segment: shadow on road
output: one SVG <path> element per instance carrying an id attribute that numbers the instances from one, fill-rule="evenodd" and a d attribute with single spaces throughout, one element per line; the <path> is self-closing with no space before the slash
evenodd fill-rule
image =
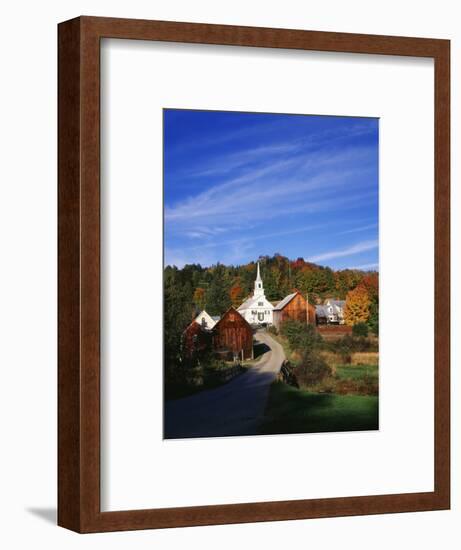
<path id="1" fill-rule="evenodd" d="M 263 355 L 271 350 L 271 349 L 266 343 L 256 340 L 255 344 L 254 345 L 254 358 L 256 359 Z"/>
<path id="2" fill-rule="evenodd" d="M 224 386 L 211 390 L 204 391 L 186 398 L 165 403 L 164 416 L 165 439 L 172 439 L 255 435 L 259 433 L 259 426 L 262 421 L 269 387 L 275 378 L 274 372 L 265 371 L 263 367 L 252 367 L 249 371 L 239 376 Z"/>
<path id="3" fill-rule="evenodd" d="M 255 345 L 255 355 L 259 360 L 244 373 L 238 376 L 226 384 L 215 389 L 203 391 L 185 398 L 165 402 L 164 409 L 164 439 L 177 439 L 197 437 L 218 437 L 252 435 L 260 434 L 260 426 L 264 417 L 270 385 L 276 378 L 285 357 L 281 346 L 267 334 L 260 332 Z"/>

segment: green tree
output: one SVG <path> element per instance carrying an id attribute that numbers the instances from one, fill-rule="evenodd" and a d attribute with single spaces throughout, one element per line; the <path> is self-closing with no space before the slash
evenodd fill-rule
<path id="1" fill-rule="evenodd" d="M 369 329 L 368 324 L 367 324 L 363 322 L 360 322 L 355 324 L 352 328 L 352 332 L 353 336 L 362 337 L 367 337 Z"/>
<path id="2" fill-rule="evenodd" d="M 210 315 L 222 315 L 231 305 L 230 290 L 230 286 L 225 267 L 221 264 L 218 263 L 214 268 L 213 277 L 208 290 L 206 302 L 207 306 L 207 310 Z"/>
<path id="3" fill-rule="evenodd" d="M 371 302 L 369 312 L 368 326 L 373 334 L 378 335 L 379 333 L 379 300 L 376 298 Z"/>
<path id="4" fill-rule="evenodd" d="M 320 340 L 320 337 L 313 326 L 304 322 L 293 320 L 288 320 L 283 322 L 280 329 L 281 334 L 288 340 L 291 350 L 303 353 L 307 350 L 312 350 Z"/>
<path id="5" fill-rule="evenodd" d="M 179 361 L 181 354 L 181 337 L 183 332 L 192 320 L 194 309 L 192 299 L 192 289 L 189 283 L 183 284 L 180 283 L 177 268 L 165 272 L 164 287 L 164 333 L 165 355 L 165 361 L 167 365 L 171 366 L 175 364 Z"/>

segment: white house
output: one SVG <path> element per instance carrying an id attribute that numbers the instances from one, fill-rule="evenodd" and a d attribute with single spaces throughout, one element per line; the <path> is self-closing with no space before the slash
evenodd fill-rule
<path id="1" fill-rule="evenodd" d="M 218 316 L 212 316 L 208 314 L 205 310 L 202 310 L 197 317 L 193 320 L 196 322 L 203 328 L 207 330 L 209 330 L 213 329 L 217 322 L 219 321 L 220 317 Z"/>
<path id="2" fill-rule="evenodd" d="M 335 323 L 344 324 L 344 316 L 345 300 L 339 300 L 327 299 L 324 303 L 324 308 L 326 315 L 328 323 Z"/>
<path id="3" fill-rule="evenodd" d="M 273 312 L 274 306 L 269 302 L 265 296 L 262 279 L 261 280 L 259 263 L 258 261 L 257 268 L 257 276 L 254 285 L 254 289 L 253 296 L 245 301 L 245 302 L 238 307 L 238 311 L 245 319 L 250 324 L 273 324 Z"/>

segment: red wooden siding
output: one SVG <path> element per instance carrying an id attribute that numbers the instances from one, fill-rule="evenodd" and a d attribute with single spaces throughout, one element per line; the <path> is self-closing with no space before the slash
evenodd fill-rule
<path id="1" fill-rule="evenodd" d="M 229 350 L 235 355 L 241 356 L 242 349 L 245 360 L 253 357 L 253 331 L 251 327 L 248 323 L 234 308 L 230 308 L 215 326 L 214 331 L 213 346 L 216 351 L 225 350 Z"/>
<path id="2" fill-rule="evenodd" d="M 304 322 L 315 323 L 315 308 L 312 304 L 308 304 L 306 298 L 299 292 L 288 302 L 282 310 L 274 310 L 273 315 L 273 323 L 278 328 L 285 321 L 289 319 Z"/>
<path id="3" fill-rule="evenodd" d="M 211 337 L 209 333 L 203 330 L 201 326 L 194 320 L 185 330 L 183 334 L 183 343 L 184 355 L 187 357 L 191 357 L 195 350 L 197 352 L 203 351 L 210 345 Z"/>
<path id="4" fill-rule="evenodd" d="M 316 309 L 314 305 L 310 303 L 307 304 L 308 308 L 308 323 L 311 324 L 316 324 Z"/>

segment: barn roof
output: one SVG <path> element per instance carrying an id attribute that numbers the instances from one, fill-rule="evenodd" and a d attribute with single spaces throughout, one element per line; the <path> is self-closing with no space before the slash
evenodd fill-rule
<path id="1" fill-rule="evenodd" d="M 317 315 L 326 317 L 327 313 L 326 315 L 325 307 L 322 305 L 316 305 L 315 307 Z"/>
<path id="2" fill-rule="evenodd" d="M 246 320 L 238 311 L 238 310 L 231 306 L 221 317 L 217 322 L 213 329 L 214 330 L 218 327 L 223 320 L 224 320 L 228 313 L 232 312 L 237 314 L 251 330 L 251 326 Z"/>
<path id="3" fill-rule="evenodd" d="M 275 311 L 283 309 L 298 293 L 299 292 L 295 292 L 293 293 L 288 295 L 275 306 L 274 309 Z"/>
<path id="4" fill-rule="evenodd" d="M 204 332 L 202 325 L 195 320 L 194 320 L 184 329 L 183 334 L 194 328 L 195 331 L 197 328 L 201 331 Z"/>

